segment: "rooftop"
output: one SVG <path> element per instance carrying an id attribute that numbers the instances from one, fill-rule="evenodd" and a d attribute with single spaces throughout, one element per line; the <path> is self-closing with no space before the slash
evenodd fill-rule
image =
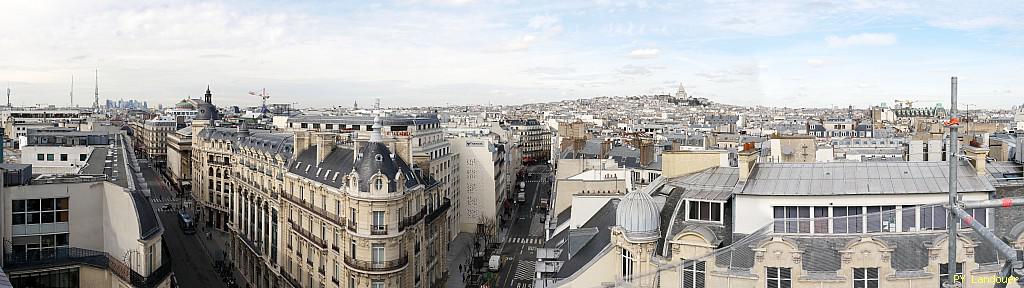
<path id="1" fill-rule="evenodd" d="M 891 162 L 841 162 L 819 163 L 757 163 L 745 185 L 738 186 L 735 194 L 746 195 L 833 195 L 876 194 L 948 193 L 948 162 L 925 162 L 893 161 Z M 978 176 L 974 168 L 962 160 L 957 175 L 958 191 L 972 192 L 979 191 L 994 191 L 994 187 L 986 180 Z"/>

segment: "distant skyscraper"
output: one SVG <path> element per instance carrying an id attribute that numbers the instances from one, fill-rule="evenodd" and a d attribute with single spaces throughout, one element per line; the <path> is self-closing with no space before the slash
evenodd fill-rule
<path id="1" fill-rule="evenodd" d="M 95 83 L 94 100 L 93 109 L 98 111 L 99 109 L 99 99 L 98 78 L 98 68 L 95 72 Z"/>

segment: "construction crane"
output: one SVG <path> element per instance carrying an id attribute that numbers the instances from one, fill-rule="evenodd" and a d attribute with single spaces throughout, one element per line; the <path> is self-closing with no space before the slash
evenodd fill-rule
<path id="1" fill-rule="evenodd" d="M 901 100 L 895 100 L 895 101 L 899 107 L 900 106 L 903 108 L 913 108 L 913 104 L 916 103 L 932 103 L 937 102 L 939 101 L 929 100 L 911 100 L 903 99 Z"/>
<path id="2" fill-rule="evenodd" d="M 262 90 L 256 91 L 250 91 L 249 94 L 254 96 L 258 96 L 261 97 L 262 102 L 261 103 L 261 113 L 267 113 L 268 111 L 267 107 L 266 106 L 266 101 L 271 96 L 267 93 L 265 88 L 260 89 Z"/>

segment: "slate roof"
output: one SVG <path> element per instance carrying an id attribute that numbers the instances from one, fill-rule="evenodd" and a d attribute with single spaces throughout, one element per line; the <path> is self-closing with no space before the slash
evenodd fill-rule
<path id="1" fill-rule="evenodd" d="M 338 123 L 350 125 L 372 125 L 374 116 L 338 116 L 316 115 L 300 115 L 289 119 L 288 122 L 303 122 L 326 123 Z M 380 117 L 383 126 L 406 125 L 437 124 L 439 121 L 436 114 L 427 114 L 425 115 L 400 115 Z"/>
<path id="2" fill-rule="evenodd" d="M 580 228 L 597 228 L 598 232 L 588 241 L 579 245 L 582 245 L 572 257 L 567 259 L 559 271 L 552 277 L 560 279 L 568 277 L 575 273 L 585 266 L 610 244 L 610 227 L 615 225 L 615 216 L 619 200 L 610 200 L 585 224 Z M 565 241 L 570 245 L 572 241 Z M 548 247 L 551 248 L 560 248 L 558 247 Z"/>
<path id="3" fill-rule="evenodd" d="M 293 151 L 293 133 L 254 133 L 244 137 L 240 138 L 236 146 L 242 148 L 250 148 L 259 150 L 271 154 L 280 154 L 286 159 L 291 158 Z"/>
<path id="4" fill-rule="evenodd" d="M 988 180 L 998 184 L 1016 184 L 1018 185 L 1024 183 L 1024 170 L 1020 164 L 1017 164 L 1011 161 L 995 161 L 986 164 L 986 175 Z"/>
<path id="5" fill-rule="evenodd" d="M 713 167 L 698 172 L 668 180 L 666 185 L 671 187 L 682 188 L 680 198 L 719 201 L 725 201 L 731 198 L 733 189 L 738 181 L 738 168 L 734 167 Z"/>
<path id="6" fill-rule="evenodd" d="M 611 146 L 608 153 L 608 158 L 614 160 L 618 165 L 629 168 L 641 168 L 640 161 L 640 150 L 628 145 Z M 562 152 L 561 159 L 599 159 L 601 149 L 602 141 L 598 139 L 590 139 L 585 142 L 581 151 L 575 151 L 571 149 L 567 149 Z M 657 157 L 647 168 L 661 170 L 661 164 L 660 157 Z"/>
<path id="7" fill-rule="evenodd" d="M 354 171 L 358 174 L 359 178 L 358 184 L 360 191 L 369 191 L 369 181 L 372 176 L 379 172 L 383 174 L 389 181 L 389 192 L 396 192 L 396 177 L 399 172 L 403 174 L 405 188 L 410 188 L 420 184 L 418 176 L 413 173 L 411 166 L 400 157 L 393 155 L 383 143 L 368 142 L 360 148 L 358 157 L 353 156 L 354 151 L 349 147 L 336 147 L 320 162 L 316 161 L 318 147 L 313 146 L 300 153 L 294 162 L 289 164 L 289 172 L 337 188 L 342 187 L 344 176 Z"/>
<path id="8" fill-rule="evenodd" d="M 841 162 L 819 163 L 757 163 L 745 185 L 738 186 L 734 194 L 751 195 L 803 195 L 900 194 L 929 193 L 948 193 L 948 162 L 911 162 L 895 161 L 893 162 Z M 973 167 L 962 161 L 957 174 L 958 191 L 972 192 L 983 191 L 994 191 L 994 187 L 986 180 L 978 176 Z"/>
<path id="9" fill-rule="evenodd" d="M 148 239 L 162 230 L 162 226 L 150 201 L 142 193 L 136 192 L 130 192 L 129 194 L 131 197 L 138 216 L 140 236 L 141 239 Z"/>

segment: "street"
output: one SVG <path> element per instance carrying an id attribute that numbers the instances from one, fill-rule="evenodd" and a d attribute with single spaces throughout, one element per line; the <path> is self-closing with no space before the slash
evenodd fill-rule
<path id="1" fill-rule="evenodd" d="M 518 204 L 502 251 L 502 262 L 497 281 L 497 287 L 519 288 L 529 288 L 533 286 L 535 276 L 536 248 L 543 246 L 544 240 L 543 223 L 539 222 L 544 219 L 544 212 L 537 206 L 542 198 L 550 196 L 550 183 L 547 179 L 550 174 L 550 169 L 546 165 L 528 166 L 528 177 L 526 177 L 526 202 Z"/>
<path id="2" fill-rule="evenodd" d="M 177 210 L 161 211 L 161 207 L 165 204 L 170 204 L 175 207 L 179 206 L 178 200 L 174 195 L 173 188 L 167 186 L 161 177 L 149 163 L 141 163 L 143 175 L 152 192 L 151 200 L 162 222 L 164 228 L 163 239 L 172 255 L 164 255 L 171 258 L 172 269 L 179 287 L 227 287 L 213 267 L 213 259 L 206 251 L 200 242 L 201 232 L 191 235 L 185 235 L 178 225 Z"/>

